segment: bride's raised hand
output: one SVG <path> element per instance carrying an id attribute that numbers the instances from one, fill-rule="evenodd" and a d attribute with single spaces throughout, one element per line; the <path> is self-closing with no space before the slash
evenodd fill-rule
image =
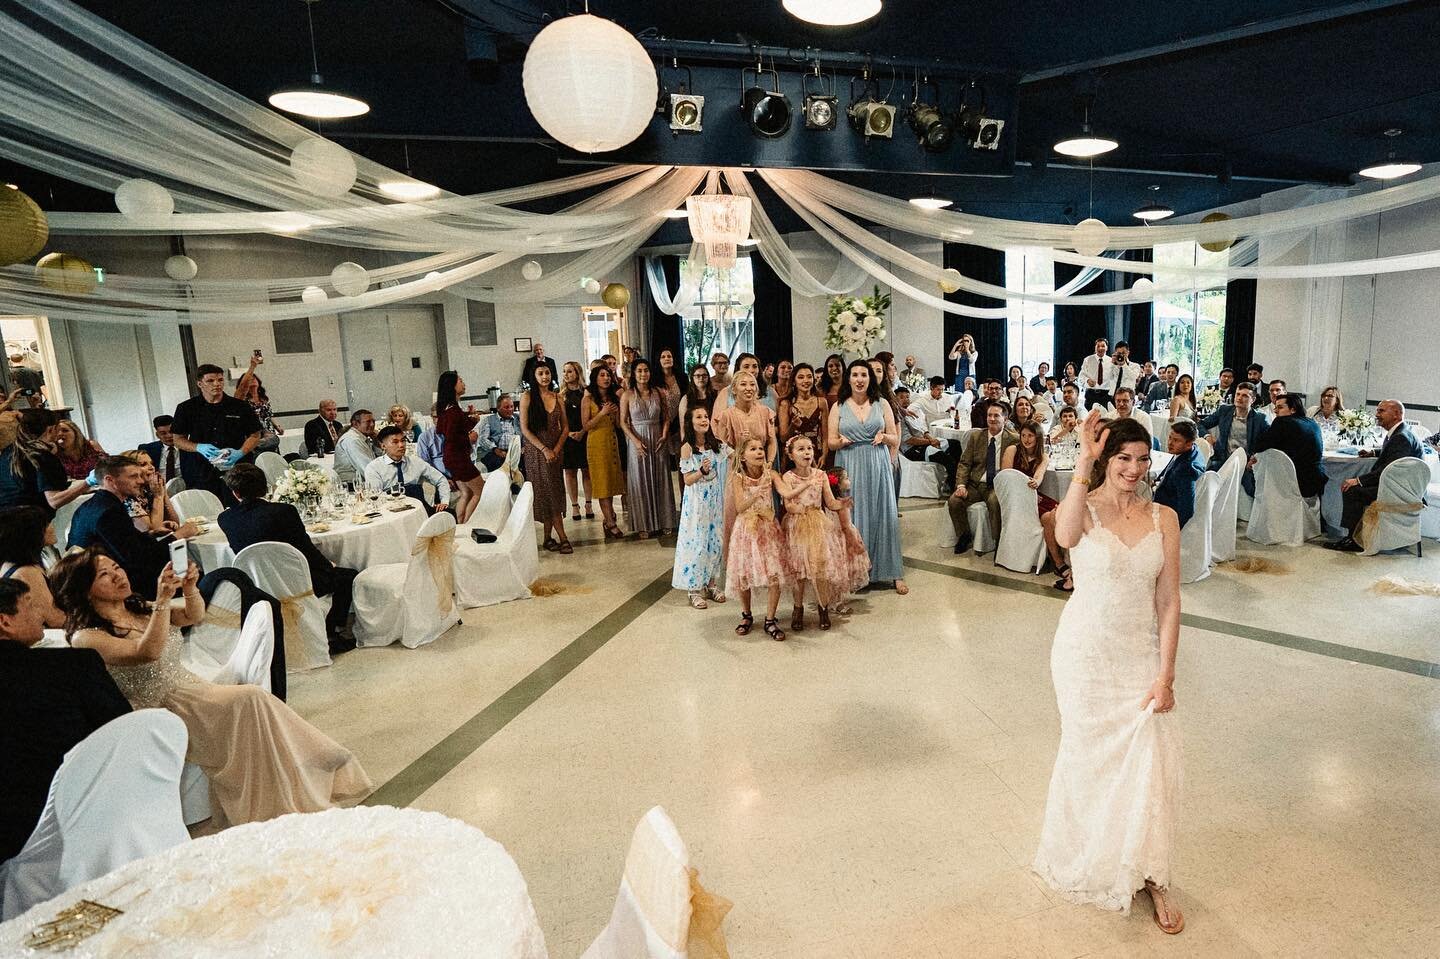
<path id="1" fill-rule="evenodd" d="M 1081 425 L 1080 431 L 1080 458 L 1093 462 L 1099 459 L 1110 429 L 1104 425 L 1100 409 L 1097 407 L 1091 410 Z"/>

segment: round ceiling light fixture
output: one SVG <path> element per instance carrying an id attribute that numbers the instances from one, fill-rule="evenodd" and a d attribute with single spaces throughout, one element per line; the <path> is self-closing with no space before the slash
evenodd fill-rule
<path id="1" fill-rule="evenodd" d="M 1092 129 L 1089 118 L 1090 104 L 1087 100 L 1084 110 L 1084 117 L 1079 135 L 1061 140 L 1054 145 L 1054 150 L 1063 155 L 1084 159 L 1092 158 L 1117 149 L 1119 145 L 1117 141 L 1106 137 L 1096 135 Z"/>
<path id="2" fill-rule="evenodd" d="M 928 196 L 911 198 L 908 202 L 915 206 L 919 207 L 926 210 L 938 210 L 947 208 L 953 205 L 953 201 L 937 197 L 933 195 L 926 195 Z"/>
<path id="3" fill-rule="evenodd" d="M 1132 217 L 1148 223 L 1166 219 L 1174 215 L 1175 210 L 1166 203 L 1152 202 L 1137 209 L 1133 212 Z M 1159 185 L 1153 185 L 1148 188 L 1151 192 L 1158 192 L 1160 189 Z"/>
<path id="4" fill-rule="evenodd" d="M 782 5 L 787 12 L 799 19 L 809 23 L 825 26 L 845 26 L 863 22 L 878 14 L 882 6 L 881 0 L 782 0 Z"/>
<path id="5" fill-rule="evenodd" d="M 1369 179 L 1388 180 L 1403 177 L 1419 171 L 1423 166 L 1409 157 L 1399 156 L 1396 150 L 1390 149 L 1381 161 L 1367 166 L 1358 171 L 1358 175 Z M 1393 140 L 1403 134 L 1403 130 L 1396 128 L 1388 128 L 1382 135 Z"/>
<path id="6" fill-rule="evenodd" d="M 394 180 L 377 183 L 377 187 L 380 192 L 392 198 L 404 201 L 418 201 L 433 198 L 440 194 L 440 189 L 434 185 L 415 180 Z"/>
<path id="7" fill-rule="evenodd" d="M 370 109 L 368 102 L 356 97 L 325 88 L 323 78 L 318 68 L 312 7 L 317 0 L 302 0 L 306 7 L 307 21 L 312 57 L 312 66 L 309 85 L 286 88 L 272 94 L 267 98 L 271 106 L 289 113 L 316 119 L 340 119 L 357 117 L 368 113 Z"/>

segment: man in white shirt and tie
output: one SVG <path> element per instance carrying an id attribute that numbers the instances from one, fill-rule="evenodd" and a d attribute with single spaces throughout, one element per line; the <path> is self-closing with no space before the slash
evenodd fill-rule
<path id="1" fill-rule="evenodd" d="M 1113 356 L 1110 362 L 1105 382 L 1105 388 L 1112 398 L 1120 388 L 1128 388 L 1134 394 L 1140 375 L 1140 365 L 1130 361 L 1128 343 L 1121 341 L 1116 344 Z"/>
<path id="2" fill-rule="evenodd" d="M 1084 401 L 1087 408 L 1095 405 L 1108 406 L 1110 401 L 1110 393 L 1105 383 L 1109 377 L 1108 342 L 1105 338 L 1100 338 L 1095 341 L 1095 352 L 1084 359 L 1082 363 L 1079 378 L 1085 389 Z"/>
<path id="3" fill-rule="evenodd" d="M 379 432 L 378 438 L 382 454 L 365 467 L 364 478 L 366 485 L 372 488 L 385 488 L 398 484 L 405 488 L 407 495 L 421 501 L 428 513 L 448 508 L 449 481 L 437 470 L 417 457 L 406 453 L 406 433 L 401 427 L 387 426 Z M 422 480 L 429 482 L 433 488 L 433 496 L 426 496 Z"/>

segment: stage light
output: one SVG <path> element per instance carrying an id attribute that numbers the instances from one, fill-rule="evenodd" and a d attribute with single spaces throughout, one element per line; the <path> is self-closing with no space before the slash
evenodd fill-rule
<path id="1" fill-rule="evenodd" d="M 705 97 L 700 95 L 684 93 L 670 94 L 669 124 L 671 131 L 693 133 L 702 132 L 702 122 Z"/>
<path id="2" fill-rule="evenodd" d="M 779 76 L 776 70 L 766 70 L 756 66 L 756 85 L 744 88 L 746 69 L 742 71 L 742 94 L 741 111 L 752 131 L 761 138 L 770 139 L 778 138 L 789 130 L 792 120 L 792 110 L 786 95 L 779 90 Z M 774 81 L 773 89 L 768 91 L 759 85 L 760 73 L 770 73 Z"/>

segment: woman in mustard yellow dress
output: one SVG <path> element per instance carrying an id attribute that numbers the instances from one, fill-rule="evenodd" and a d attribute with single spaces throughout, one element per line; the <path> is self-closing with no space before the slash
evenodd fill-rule
<path id="1" fill-rule="evenodd" d="M 608 367 L 601 365 L 592 370 L 587 391 L 581 406 L 582 429 L 586 436 L 586 454 L 590 474 L 591 494 L 600 504 L 606 539 L 624 537 L 616 519 L 613 497 L 625 493 L 625 479 L 621 466 L 616 435 L 620 405 L 614 377 Z"/>

